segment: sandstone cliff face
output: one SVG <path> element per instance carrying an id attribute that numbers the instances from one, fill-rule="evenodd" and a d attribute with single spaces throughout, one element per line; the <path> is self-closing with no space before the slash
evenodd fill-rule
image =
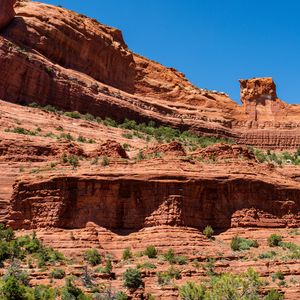
<path id="1" fill-rule="evenodd" d="M 247 143 L 255 146 L 275 149 L 299 147 L 299 118 L 300 108 L 286 104 L 277 98 L 275 85 L 270 78 L 246 80 L 241 81 L 243 107 L 238 106 L 226 94 L 197 88 L 186 79 L 183 74 L 172 68 L 168 68 L 131 52 L 127 47 L 119 30 L 101 24 L 84 16 L 56 7 L 35 2 L 19 1 L 16 5 L 17 16 L 0 32 L 0 99 L 17 103 L 34 102 L 53 105 L 66 110 L 77 110 L 84 113 L 89 112 L 101 117 L 111 117 L 117 120 L 134 119 L 140 122 L 154 120 L 159 124 L 167 124 L 182 130 L 191 129 L 201 134 L 234 138 L 238 143 Z M 266 134 L 265 130 L 269 130 L 268 142 L 262 142 Z"/>
<path id="2" fill-rule="evenodd" d="M 84 228 L 88 222 L 93 222 L 99 226 L 115 230 L 138 230 L 144 227 L 164 225 L 185 226 L 201 229 L 208 225 L 221 229 L 227 229 L 233 226 L 260 226 L 271 227 L 300 226 L 299 216 L 300 204 L 299 195 L 300 191 L 299 187 L 273 185 L 273 183 L 257 179 L 246 179 L 241 177 L 231 178 L 217 178 L 205 179 L 165 176 L 167 178 L 146 178 L 142 179 L 112 178 L 57 177 L 46 181 L 33 183 L 21 182 L 16 185 L 11 202 L 11 212 L 9 216 L 9 224 L 15 228 L 24 228 L 55 227 L 72 229 L 77 228 Z M 259 195 L 255 192 L 259 190 Z"/>
<path id="3" fill-rule="evenodd" d="M 288 105 L 283 102 L 277 98 L 276 86 L 272 78 L 266 78 L 258 79 L 256 78 L 248 80 L 240 80 L 241 88 L 241 100 L 243 103 L 246 115 L 248 116 L 249 120 L 257 122 L 264 122 L 271 121 L 280 123 L 287 117 L 288 111 Z"/>
<path id="4" fill-rule="evenodd" d="M 240 143 L 245 143 L 251 145 L 269 149 L 275 149 L 296 148 L 300 146 L 299 119 L 300 108 L 296 105 L 289 105 L 278 98 L 276 91 L 276 86 L 272 78 L 255 78 L 247 80 L 240 80 L 241 88 L 241 98 L 245 115 L 238 121 L 236 122 L 234 126 L 239 127 L 241 133 L 238 139 Z"/>
<path id="5" fill-rule="evenodd" d="M 25 2 L 20 2 L 16 8 L 17 16 L 4 33 L 7 38 L 12 40 L 23 47 L 36 51 L 46 57 L 53 63 L 81 72 L 90 76 L 97 80 L 124 90 L 131 91 L 133 90 L 135 75 L 135 67 L 132 54 L 128 50 L 121 33 L 119 30 L 101 25 L 97 22 L 87 18 L 65 10 L 49 5 L 39 3 Z"/>

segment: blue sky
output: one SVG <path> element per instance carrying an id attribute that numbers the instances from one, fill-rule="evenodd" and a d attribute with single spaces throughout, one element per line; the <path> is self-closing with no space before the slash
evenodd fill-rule
<path id="1" fill-rule="evenodd" d="M 239 101 L 239 86 L 238 79 L 242 78 L 263 77 L 273 77 L 277 85 L 279 98 L 291 103 L 300 103 L 300 32 L 300 1 L 295 0 L 190 0 L 46 0 L 44 2 L 64 7 L 97 19 L 100 22 L 121 29 L 126 42 L 133 51 L 170 67 L 174 67 L 185 74 L 187 78 L 197 86 L 227 92 L 234 100 Z"/>

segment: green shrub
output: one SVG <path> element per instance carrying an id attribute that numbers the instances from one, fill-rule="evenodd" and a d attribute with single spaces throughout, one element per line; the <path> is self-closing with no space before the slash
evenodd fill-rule
<path id="1" fill-rule="evenodd" d="M 94 120 L 95 122 L 95 117 L 91 114 L 90 113 L 86 113 L 83 117 L 85 120 L 93 122 Z"/>
<path id="2" fill-rule="evenodd" d="M 180 287 L 179 292 L 181 299 L 188 300 L 200 300 L 204 299 L 206 289 L 204 285 L 198 285 L 193 282 L 187 282 L 186 284 Z"/>
<path id="3" fill-rule="evenodd" d="M 203 234 L 208 238 L 212 238 L 214 233 L 214 231 L 212 227 L 208 225 L 208 227 L 207 225 L 203 231 Z"/>
<path id="4" fill-rule="evenodd" d="M 116 121 L 108 117 L 107 117 L 103 120 L 103 124 L 106 126 L 113 127 L 117 127 L 118 125 Z"/>
<path id="5" fill-rule="evenodd" d="M 146 262 L 142 264 L 138 264 L 137 267 L 139 269 L 156 269 L 156 268 L 155 264 L 148 262 Z"/>
<path id="6" fill-rule="evenodd" d="M 257 247 L 259 246 L 257 241 L 255 240 L 246 239 L 238 236 L 234 236 L 232 239 L 231 244 L 231 248 L 233 251 L 237 251 L 248 250 L 252 247 L 258 248 Z"/>
<path id="7" fill-rule="evenodd" d="M 80 135 L 77 139 L 78 142 L 85 143 L 87 142 L 87 139 L 85 137 L 81 136 Z"/>
<path id="8" fill-rule="evenodd" d="M 58 138 L 59 139 L 64 139 L 68 141 L 73 141 L 76 139 L 69 133 L 61 133 Z"/>
<path id="9" fill-rule="evenodd" d="M 64 115 L 68 117 L 76 119 L 80 119 L 82 117 L 80 113 L 76 111 L 72 111 L 74 112 L 65 112 Z"/>
<path id="10" fill-rule="evenodd" d="M 265 300 L 280 300 L 284 299 L 283 295 L 276 290 L 275 289 L 271 289 L 268 293 L 264 299 Z"/>
<path id="11" fill-rule="evenodd" d="M 51 273 L 51 277 L 55 279 L 61 279 L 65 277 L 65 272 L 64 270 L 59 268 L 56 268 L 52 270 Z"/>
<path id="12" fill-rule="evenodd" d="M 34 288 L 33 290 L 34 300 L 56 300 L 58 295 L 58 294 L 55 290 L 50 287 L 43 285 L 39 285 L 35 287 Z"/>
<path id="13" fill-rule="evenodd" d="M 300 234 L 300 233 L 298 228 L 294 228 L 289 231 L 289 235 L 296 236 Z"/>
<path id="14" fill-rule="evenodd" d="M 157 253 L 158 253 L 156 248 L 154 247 L 156 246 L 150 245 L 149 245 L 144 252 L 145 255 L 149 257 L 147 258 L 155 258 L 157 257 Z"/>
<path id="15" fill-rule="evenodd" d="M 126 287 L 132 289 L 136 289 L 143 285 L 141 274 L 141 273 L 138 269 L 134 268 L 128 268 L 123 275 L 124 285 Z"/>
<path id="16" fill-rule="evenodd" d="M 129 144 L 125 143 L 121 146 L 123 147 L 125 151 L 129 151 L 131 146 Z"/>
<path id="17" fill-rule="evenodd" d="M 2 285 L 0 294 L 2 294 L 2 295 L 1 299 L 12 300 L 26 300 L 28 299 L 26 295 L 26 290 L 25 286 L 21 284 L 17 278 L 13 276 L 9 276 L 4 282 L 3 287 Z"/>
<path id="18" fill-rule="evenodd" d="M 55 75 L 55 71 L 52 67 L 48 66 L 45 66 L 45 69 L 46 73 L 50 75 L 50 76 L 54 76 Z"/>
<path id="19" fill-rule="evenodd" d="M 64 259 L 64 258 L 63 254 L 51 248 L 45 247 L 43 246 L 42 248 L 38 250 L 37 254 L 38 262 L 38 266 L 41 267 L 45 266 L 47 262 L 52 264 L 59 261 L 63 261 Z"/>
<path id="20" fill-rule="evenodd" d="M 188 259 L 184 256 L 175 256 L 175 263 L 179 265 L 184 265 L 188 264 Z"/>
<path id="21" fill-rule="evenodd" d="M 155 300 L 154 296 L 152 294 L 148 293 L 146 296 L 146 300 Z"/>
<path id="22" fill-rule="evenodd" d="M 87 249 L 84 254 L 84 258 L 87 262 L 93 266 L 95 266 L 101 263 L 102 259 L 102 258 L 97 249 Z"/>
<path id="23" fill-rule="evenodd" d="M 124 292 L 120 291 L 118 292 L 117 292 L 114 299 L 117 300 L 128 300 L 128 297 Z"/>
<path id="24" fill-rule="evenodd" d="M 223 274 L 219 276 L 215 276 L 211 277 L 210 281 L 205 283 L 201 285 L 197 285 L 193 282 L 189 282 L 182 286 L 179 290 L 180 297 L 184 300 L 193 300 L 224 299 L 236 299 L 240 300 L 245 299 L 261 299 L 259 292 L 260 292 L 260 287 L 262 283 L 257 273 L 252 269 L 248 269 L 247 273 L 242 273 L 238 275 L 230 274 Z"/>
<path id="25" fill-rule="evenodd" d="M 137 153 L 136 160 L 139 161 L 144 160 L 146 158 L 142 150 L 139 150 L 138 155 Z"/>
<path id="26" fill-rule="evenodd" d="M 268 241 L 268 245 L 271 247 L 279 246 L 282 240 L 282 236 L 281 235 L 273 234 L 269 236 Z"/>
<path id="27" fill-rule="evenodd" d="M 267 251 L 269 252 L 265 252 L 258 255 L 260 256 L 257 256 L 261 259 L 271 259 L 275 257 L 276 256 L 276 252 L 274 251 Z"/>
<path id="28" fill-rule="evenodd" d="M 64 300 L 84 300 L 88 300 L 88 299 L 81 290 L 80 288 L 74 286 L 74 285 L 71 279 L 70 278 L 66 278 L 66 283 L 61 293 L 61 299 Z"/>
<path id="29" fill-rule="evenodd" d="M 275 279 L 284 280 L 285 276 L 284 275 L 281 271 L 278 271 L 271 275 L 273 281 L 277 280 Z"/>
<path id="30" fill-rule="evenodd" d="M 42 244 L 36 236 L 36 235 L 35 231 L 32 236 L 33 237 L 28 236 L 28 235 L 20 237 L 17 240 L 17 241 L 21 248 L 22 247 L 30 254 L 36 253 L 43 248 Z"/>
<path id="31" fill-rule="evenodd" d="M 104 156 L 102 160 L 102 161 L 101 165 L 104 166 L 108 166 L 110 163 L 109 158 L 106 156 Z"/>
<path id="32" fill-rule="evenodd" d="M 132 258 L 133 256 L 131 250 L 128 248 L 127 248 L 123 251 L 122 258 L 124 260 L 128 260 Z"/>
<path id="33" fill-rule="evenodd" d="M 169 263 L 174 264 L 176 263 L 175 255 L 173 249 L 170 249 L 165 253 L 163 255 L 164 260 L 168 261 Z"/>
<path id="34" fill-rule="evenodd" d="M 55 107 L 51 105 L 47 105 L 43 107 L 42 106 L 42 110 L 49 112 L 55 113 L 59 113 L 59 110 Z"/>
<path id="35" fill-rule="evenodd" d="M 168 285 L 171 281 L 173 279 L 179 279 L 181 278 L 180 271 L 172 266 L 167 271 L 163 272 L 158 272 L 157 275 L 158 279 L 158 283 L 161 285 Z"/>
<path id="36" fill-rule="evenodd" d="M 1 241 L 5 241 L 7 242 L 12 240 L 16 237 L 15 236 L 13 229 L 5 226 L 6 225 L 0 224 L 0 239 Z"/>
<path id="37" fill-rule="evenodd" d="M 70 155 L 69 159 L 68 160 L 69 163 L 73 168 L 74 169 L 79 166 L 79 158 L 75 155 Z"/>
<path id="38" fill-rule="evenodd" d="M 104 269 L 104 273 L 109 274 L 112 272 L 112 263 L 110 259 L 107 259 L 105 265 Z"/>
<path id="39" fill-rule="evenodd" d="M 216 275 L 215 268 L 215 263 L 217 261 L 213 258 L 208 258 L 206 264 L 205 263 L 204 268 L 206 271 L 207 276 L 214 276 Z"/>
<path id="40" fill-rule="evenodd" d="M 29 102 L 28 107 L 35 108 L 40 108 L 40 105 L 38 103 L 34 102 L 31 103 L 30 104 Z"/>
<path id="41" fill-rule="evenodd" d="M 122 134 L 123 137 L 127 139 L 132 139 L 133 138 L 133 134 L 131 133 L 126 133 Z"/>

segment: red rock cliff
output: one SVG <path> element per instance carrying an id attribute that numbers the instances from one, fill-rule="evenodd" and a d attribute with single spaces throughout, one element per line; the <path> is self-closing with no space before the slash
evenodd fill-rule
<path id="1" fill-rule="evenodd" d="M 234 138 L 238 142 L 268 148 L 296 148 L 300 146 L 299 119 L 300 110 L 298 106 L 287 105 L 277 98 L 275 86 L 271 78 L 245 80 L 241 80 L 243 108 L 239 106 L 224 93 L 197 88 L 186 79 L 183 74 L 172 68 L 168 68 L 138 55 L 129 50 L 119 30 L 101 24 L 86 17 L 64 9 L 36 2 L 20 1 L 16 4 L 16 16 L 0 33 L 0 99 L 17 103 L 37 102 L 43 104 L 50 104 L 69 111 L 89 112 L 101 117 L 111 117 L 121 121 L 125 118 L 134 119 L 140 122 L 154 120 L 160 124 L 167 124 L 182 130 L 191 129 L 201 134 Z"/>

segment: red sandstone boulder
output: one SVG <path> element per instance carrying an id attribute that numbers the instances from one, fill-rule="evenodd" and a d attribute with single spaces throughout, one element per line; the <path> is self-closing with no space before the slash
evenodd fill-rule
<path id="1" fill-rule="evenodd" d="M 106 142 L 100 145 L 96 151 L 95 155 L 96 154 L 99 156 L 105 156 L 117 158 L 128 158 L 128 156 L 126 152 L 122 146 L 117 142 L 113 140 L 107 140 Z"/>
<path id="2" fill-rule="evenodd" d="M 0 30 L 4 27 L 14 18 L 15 14 L 14 8 L 13 8 L 15 1 L 16 0 L 0 0 L 0 8 L 1 6 L 0 15 Z"/>

